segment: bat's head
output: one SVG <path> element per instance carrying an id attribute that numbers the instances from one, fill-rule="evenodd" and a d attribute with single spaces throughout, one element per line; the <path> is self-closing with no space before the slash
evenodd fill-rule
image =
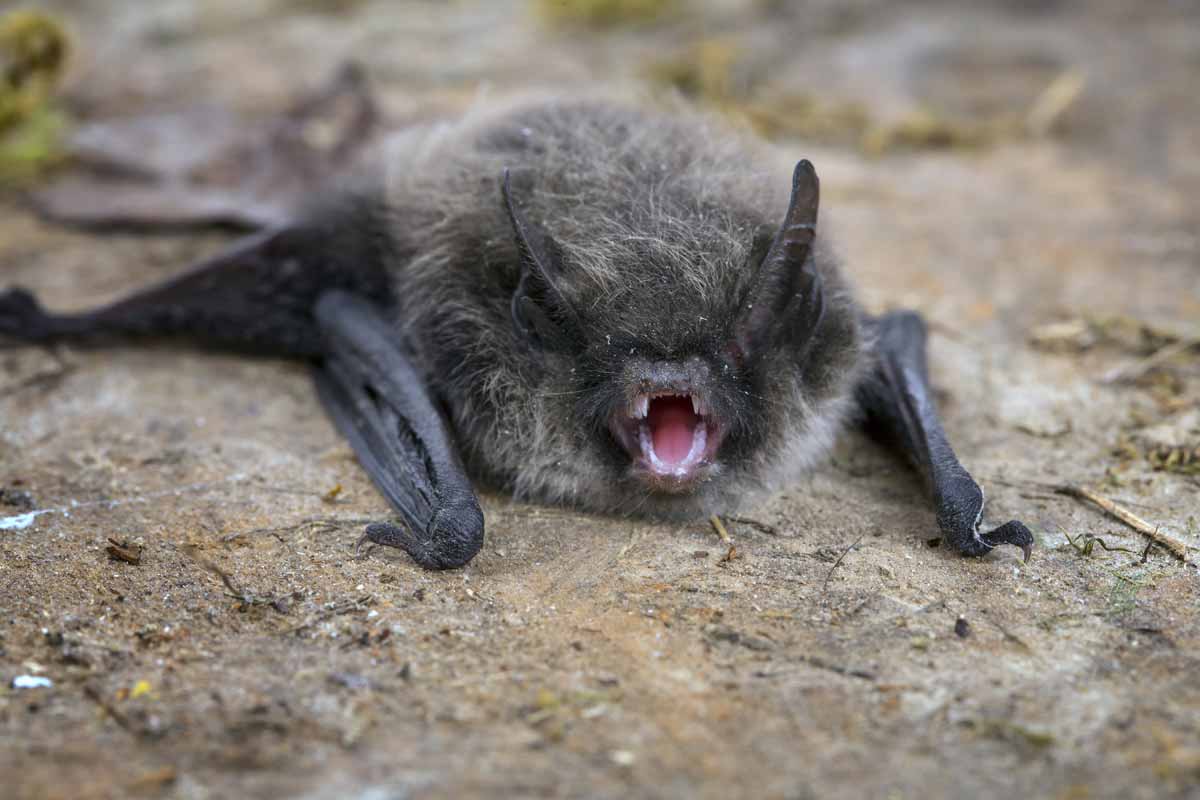
<path id="1" fill-rule="evenodd" d="M 777 483 L 794 464 L 827 447 L 860 352 L 855 312 L 839 286 L 826 285 L 837 276 L 820 268 L 815 244 L 819 186 L 812 164 L 802 160 L 794 172 L 790 201 L 782 226 L 726 219 L 723 240 L 741 243 L 736 247 L 690 242 L 648 236 L 642 248 L 635 232 L 624 239 L 603 291 L 580 291 L 578 254 L 526 219 L 510 192 L 506 175 L 504 197 L 524 266 L 512 302 L 512 317 L 519 336 L 537 355 L 575 426 L 576 446 L 582 441 L 589 452 L 576 456 L 603 465 L 605 487 L 587 486 L 574 493 L 579 503 L 667 512 L 708 511 L 750 488 Z"/>

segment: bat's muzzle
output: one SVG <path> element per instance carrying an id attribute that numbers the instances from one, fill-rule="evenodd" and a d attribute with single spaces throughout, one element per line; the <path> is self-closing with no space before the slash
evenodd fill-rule
<path id="1" fill-rule="evenodd" d="M 678 493 L 689 491 L 695 483 L 711 474 L 725 429 L 710 409 L 708 398 L 709 370 L 703 362 L 695 360 L 683 363 L 665 362 L 629 366 L 636 376 L 631 380 L 627 406 L 614 414 L 610 427 L 614 437 L 630 457 L 632 472 L 655 490 Z"/>

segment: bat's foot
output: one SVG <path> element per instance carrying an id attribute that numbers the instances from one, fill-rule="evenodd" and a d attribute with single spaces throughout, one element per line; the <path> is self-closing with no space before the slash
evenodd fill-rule
<path id="1" fill-rule="evenodd" d="M 937 516 L 939 527 L 946 541 L 965 556 L 979 557 L 985 555 L 998 545 L 1007 544 L 1018 547 L 1022 550 L 1025 562 L 1030 557 L 1034 541 L 1031 531 L 1021 522 L 1013 520 L 989 532 L 979 532 L 984 504 L 983 492 L 966 471 L 960 467 L 944 480 L 936 496 Z"/>
<path id="2" fill-rule="evenodd" d="M 12 288 L 0 293 L 0 336 L 28 342 L 36 342 L 50 338 L 55 332 L 52 318 L 44 310 L 33 294 L 23 288 Z"/>
<path id="3" fill-rule="evenodd" d="M 463 567 L 478 553 L 483 541 L 483 522 L 481 513 L 476 520 L 467 515 L 443 513 L 435 516 L 429 535 L 417 535 L 405 526 L 388 523 L 375 523 L 367 526 L 356 547 L 356 554 L 367 543 L 401 549 L 407 553 L 422 567 L 432 570 L 453 569 Z"/>
<path id="4" fill-rule="evenodd" d="M 978 535 L 990 548 L 1002 544 L 1008 544 L 1018 547 L 1022 550 L 1025 562 L 1029 560 L 1033 546 L 1034 538 L 1029 528 L 1019 521 L 1013 519 L 990 532 Z"/>

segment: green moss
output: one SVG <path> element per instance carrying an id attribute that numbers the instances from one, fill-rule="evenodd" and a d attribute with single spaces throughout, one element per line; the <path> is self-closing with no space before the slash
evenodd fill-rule
<path id="1" fill-rule="evenodd" d="M 654 61 L 646 65 L 642 71 L 651 83 L 674 90 L 692 99 L 721 106 L 731 103 L 739 92 L 735 72 L 735 66 L 741 54 L 735 43 L 725 39 L 712 38 L 696 41 L 672 57 Z"/>
<path id="2" fill-rule="evenodd" d="M 1106 613 L 1110 617 L 1121 617 L 1136 609 L 1136 598 L 1142 586 L 1140 582 L 1125 577 L 1114 573 L 1115 580 L 1111 586 L 1107 603 Z"/>
<path id="3" fill-rule="evenodd" d="M 69 41 L 61 25 L 52 17 L 34 10 L 17 10 L 0 18 L 0 183 L 25 183 L 64 158 L 63 134 L 67 125 L 66 115 L 53 107 L 53 97 L 65 66 L 69 48 Z"/>
<path id="4" fill-rule="evenodd" d="M 981 719 L 969 722 L 981 735 L 990 738 L 999 739 L 1027 745 L 1032 748 L 1040 750 L 1053 746 L 1057 740 L 1052 734 L 1032 729 L 1010 720 L 1002 719 Z"/>
<path id="5" fill-rule="evenodd" d="M 767 139 L 794 138 L 858 148 L 871 155 L 907 150 L 978 148 L 1020 134 L 1019 119 L 1006 117 L 977 121 L 952 119 L 929 110 L 918 110 L 890 123 L 876 119 L 869 108 L 855 101 L 830 99 L 802 93 L 773 91 L 761 85 L 763 77 L 747 66 L 742 49 L 730 38 L 715 37 L 697 40 L 671 57 L 649 62 L 642 72 L 652 84 L 668 87 L 692 99 L 744 121 Z"/>
<path id="6" fill-rule="evenodd" d="M 535 10 L 539 17 L 552 24 L 600 28 L 608 28 L 659 22 L 680 10 L 682 6 L 678 0 L 535 0 Z"/>
<path id="7" fill-rule="evenodd" d="M 0 183 L 15 184 L 27 183 L 39 175 L 46 169 L 59 163 L 65 158 L 63 138 L 67 125 L 67 118 L 63 113 L 47 107 L 32 110 L 20 123 L 0 132 Z"/>
<path id="8" fill-rule="evenodd" d="M 1001 140 L 1018 137 L 1020 129 L 1016 121 L 998 118 L 981 121 L 960 120 L 941 115 L 927 109 L 921 109 L 891 123 L 873 126 L 864 133 L 861 145 L 863 151 L 872 156 L 899 150 L 955 149 L 973 149 L 989 145 Z"/>
<path id="9" fill-rule="evenodd" d="M 770 139 L 797 138 L 829 144 L 855 144 L 861 139 L 871 122 L 868 112 L 862 105 L 850 101 L 826 100 L 803 94 L 787 94 L 757 100 L 745 106 L 744 112 L 753 127 L 763 136 Z"/>

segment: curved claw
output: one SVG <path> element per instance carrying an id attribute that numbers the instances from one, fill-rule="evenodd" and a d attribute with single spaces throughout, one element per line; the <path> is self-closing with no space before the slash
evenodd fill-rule
<path id="1" fill-rule="evenodd" d="M 364 559 L 376 543 L 373 541 L 368 533 L 365 531 L 355 543 L 354 550 L 354 559 Z M 367 548 L 367 552 L 363 552 L 365 543 L 369 543 L 370 546 Z M 373 527 L 368 525 L 368 528 Z"/>
<path id="2" fill-rule="evenodd" d="M 1007 544 L 1019 547 L 1022 551 L 1025 563 L 1029 561 L 1034 542 L 1032 533 L 1027 526 L 1016 520 L 1012 520 L 990 532 L 979 535 L 981 539 L 992 547 L 1002 544 Z"/>

